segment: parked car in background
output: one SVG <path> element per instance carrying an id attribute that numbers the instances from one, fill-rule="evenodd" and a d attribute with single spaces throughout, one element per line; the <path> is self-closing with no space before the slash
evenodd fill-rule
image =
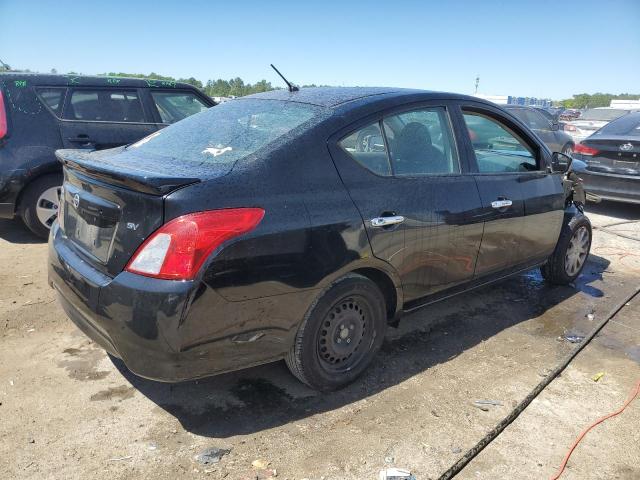
<path id="1" fill-rule="evenodd" d="M 32 232 L 46 239 L 50 227 L 57 215 L 59 190 L 62 183 L 62 168 L 55 156 L 54 151 L 61 148 L 81 148 L 89 150 L 100 150 L 132 143 L 170 124 L 213 106 L 214 102 L 191 85 L 169 81 L 115 77 L 93 77 L 70 75 L 48 75 L 17 73 L 0 73 L 0 218 L 13 218 L 17 213 Z"/>
<path id="2" fill-rule="evenodd" d="M 564 121 L 571 121 L 576 119 L 580 117 L 580 110 L 574 109 L 564 109 L 559 115 L 559 120 Z"/>
<path id="3" fill-rule="evenodd" d="M 589 109 L 581 113 L 579 118 L 566 122 L 564 129 L 573 139 L 575 143 L 578 143 L 611 121 L 616 119 L 630 112 L 624 109 L 617 109 L 605 107 Z"/>
<path id="4" fill-rule="evenodd" d="M 634 203 L 640 203 L 640 112 L 633 112 L 625 115 L 611 122 L 580 143 L 576 145 L 574 157 L 585 162 L 585 166 L 575 169 L 584 181 L 586 190 L 599 196 L 604 199 Z"/>
<path id="5" fill-rule="evenodd" d="M 382 344 L 387 325 L 397 323 L 401 313 L 539 266 L 546 280 L 564 285 L 574 280 L 584 267 L 591 243 L 591 224 L 575 205 L 563 172 L 572 158 L 552 153 L 525 125 L 493 103 L 462 95 L 386 88 L 305 88 L 294 92 L 280 90 L 236 99 L 191 117 L 127 147 L 97 152 L 58 150 L 57 155 L 65 165 L 61 212 L 49 240 L 49 280 L 67 314 L 84 332 L 140 376 L 171 382 L 215 374 L 285 358 L 292 373 L 314 389 L 331 390 L 347 385 L 364 371 Z"/>
<path id="6" fill-rule="evenodd" d="M 560 125 L 551 113 L 541 109 L 533 107 L 510 105 L 502 106 L 531 129 L 540 137 L 551 151 L 555 151 L 563 153 L 567 155 L 571 155 L 574 145 L 572 137 L 560 129 Z"/>

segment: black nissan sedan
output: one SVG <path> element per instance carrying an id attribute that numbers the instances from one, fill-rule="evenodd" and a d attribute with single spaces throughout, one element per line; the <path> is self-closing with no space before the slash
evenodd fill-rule
<path id="1" fill-rule="evenodd" d="M 634 112 L 623 116 L 609 123 L 577 145 L 575 149 L 574 157 L 586 163 L 584 167 L 576 170 L 584 181 L 586 189 L 604 199 L 630 203 L 640 203 L 640 112 Z"/>
<path id="2" fill-rule="evenodd" d="M 201 377 L 283 359 L 299 379 L 317 390 L 334 390 L 352 381 L 366 368 L 382 344 L 386 326 L 398 323 L 401 313 L 539 266 L 550 282 L 569 283 L 581 273 L 591 246 L 591 225 L 572 196 L 566 155 L 552 154 L 524 124 L 492 103 L 461 95 L 410 90 L 373 88 L 314 88 L 291 92 L 277 91 L 236 99 L 172 125 L 126 147 L 97 152 L 59 150 L 56 155 L 65 166 L 61 210 L 49 239 L 49 279 L 70 319 L 85 333 L 140 376 L 171 382 Z"/>

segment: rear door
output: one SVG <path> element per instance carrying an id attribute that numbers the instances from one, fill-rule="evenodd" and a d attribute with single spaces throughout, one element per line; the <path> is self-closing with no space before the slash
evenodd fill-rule
<path id="1" fill-rule="evenodd" d="M 81 148 L 102 150 L 132 143 L 152 133 L 157 130 L 157 126 L 145 111 L 141 102 L 139 90 L 134 88 L 88 88 L 74 88 L 68 93 L 61 124 L 62 141 L 65 148 Z"/>
<path id="2" fill-rule="evenodd" d="M 400 275 L 406 300 L 412 301 L 468 280 L 472 278 L 482 232 L 482 223 L 474 219 L 473 215 L 480 206 L 480 200 L 473 177 L 465 174 L 453 135 L 448 108 L 442 104 L 421 104 L 390 111 L 385 114 L 366 118 L 334 136 L 329 142 L 330 150 L 344 183 L 361 214 L 375 256 L 391 264 Z"/>
<path id="3" fill-rule="evenodd" d="M 564 197 L 560 174 L 550 174 L 547 167 L 549 160 L 547 150 L 541 147 L 526 131 L 495 108 L 470 102 L 461 104 L 462 120 L 467 127 L 466 151 L 470 158 L 482 201 L 481 215 L 484 220 L 484 231 L 476 268 L 476 277 L 519 269 L 547 258 L 552 252 L 559 236 L 563 215 Z"/>

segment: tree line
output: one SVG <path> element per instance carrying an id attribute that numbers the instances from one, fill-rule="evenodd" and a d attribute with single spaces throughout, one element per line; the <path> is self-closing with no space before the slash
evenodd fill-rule
<path id="1" fill-rule="evenodd" d="M 571 99 L 566 99 L 557 103 L 566 108 L 573 108 L 578 109 L 585 108 L 608 107 L 610 104 L 611 100 L 640 100 L 640 94 L 635 94 L 623 93 L 618 95 L 606 93 L 596 93 L 592 94 L 582 93 L 573 96 Z"/>
<path id="2" fill-rule="evenodd" d="M 209 80 L 204 84 L 193 77 L 185 78 L 175 78 L 162 75 L 153 72 L 147 75 L 146 74 L 114 72 L 100 74 L 106 76 L 117 76 L 143 78 L 149 78 L 181 82 L 195 86 L 211 97 L 229 97 L 233 96 L 238 97 L 263 92 L 270 91 L 276 89 L 271 83 L 263 79 L 253 84 L 249 83 L 245 83 L 242 79 L 238 77 L 227 80 L 223 79 Z"/>
<path id="3" fill-rule="evenodd" d="M 117 72 L 107 72 L 99 75 L 108 76 L 117 76 L 143 78 L 174 81 L 186 83 L 195 86 L 211 97 L 237 97 L 283 88 L 278 86 L 274 86 L 269 82 L 263 79 L 255 83 L 246 83 L 239 77 L 227 80 L 223 79 L 209 80 L 205 84 L 193 77 L 185 78 L 175 78 L 152 72 L 148 74 Z M 584 108 L 607 107 L 613 99 L 628 100 L 640 100 L 640 94 L 623 93 L 619 94 L 599 93 L 591 94 L 583 93 L 574 95 L 569 99 L 561 100 L 553 103 L 568 108 Z M 30 72 L 30 69 L 18 70 L 12 70 L 9 65 L 0 62 L 0 71 L 15 71 Z M 58 73 L 55 68 L 50 70 L 52 74 Z M 302 87 L 314 87 L 318 85 L 310 84 Z M 80 75 L 76 72 L 67 72 L 73 74 Z"/>

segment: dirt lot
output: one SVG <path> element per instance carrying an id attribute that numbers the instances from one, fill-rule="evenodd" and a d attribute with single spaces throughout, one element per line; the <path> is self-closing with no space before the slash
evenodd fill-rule
<path id="1" fill-rule="evenodd" d="M 592 223 L 600 227 L 627 220 L 637 221 L 596 230 L 592 255 L 581 280 L 573 287 L 550 287 L 535 272 L 428 307 L 406 317 L 399 329 L 390 329 L 381 353 L 364 378 L 341 392 L 321 396 L 301 386 L 290 376 L 282 362 L 196 382 L 170 385 L 138 379 L 86 339 L 65 317 L 46 281 L 46 245 L 33 239 L 18 222 L 0 221 L 0 442 L 0 477 L 39 479 L 158 479 L 191 478 L 265 479 L 270 476 L 287 479 L 376 479 L 379 470 L 388 465 L 410 468 L 419 480 L 435 479 L 499 422 L 575 345 L 562 339 L 563 334 L 587 335 L 608 311 L 640 284 L 640 207 L 604 204 L 591 208 Z M 502 435 L 460 472 L 458 479 L 550 478 L 574 438 L 588 423 L 620 406 L 640 376 L 640 296 L 628 304 Z M 640 403 L 638 399 L 622 414 L 597 427 L 580 443 L 562 479 L 640 479 Z M 231 450 L 218 464 L 202 465 L 193 457 L 209 446 Z M 472 404 L 477 399 L 499 400 L 502 404 L 483 411 Z M 605 373 L 597 383 L 592 379 L 597 372 Z"/>

